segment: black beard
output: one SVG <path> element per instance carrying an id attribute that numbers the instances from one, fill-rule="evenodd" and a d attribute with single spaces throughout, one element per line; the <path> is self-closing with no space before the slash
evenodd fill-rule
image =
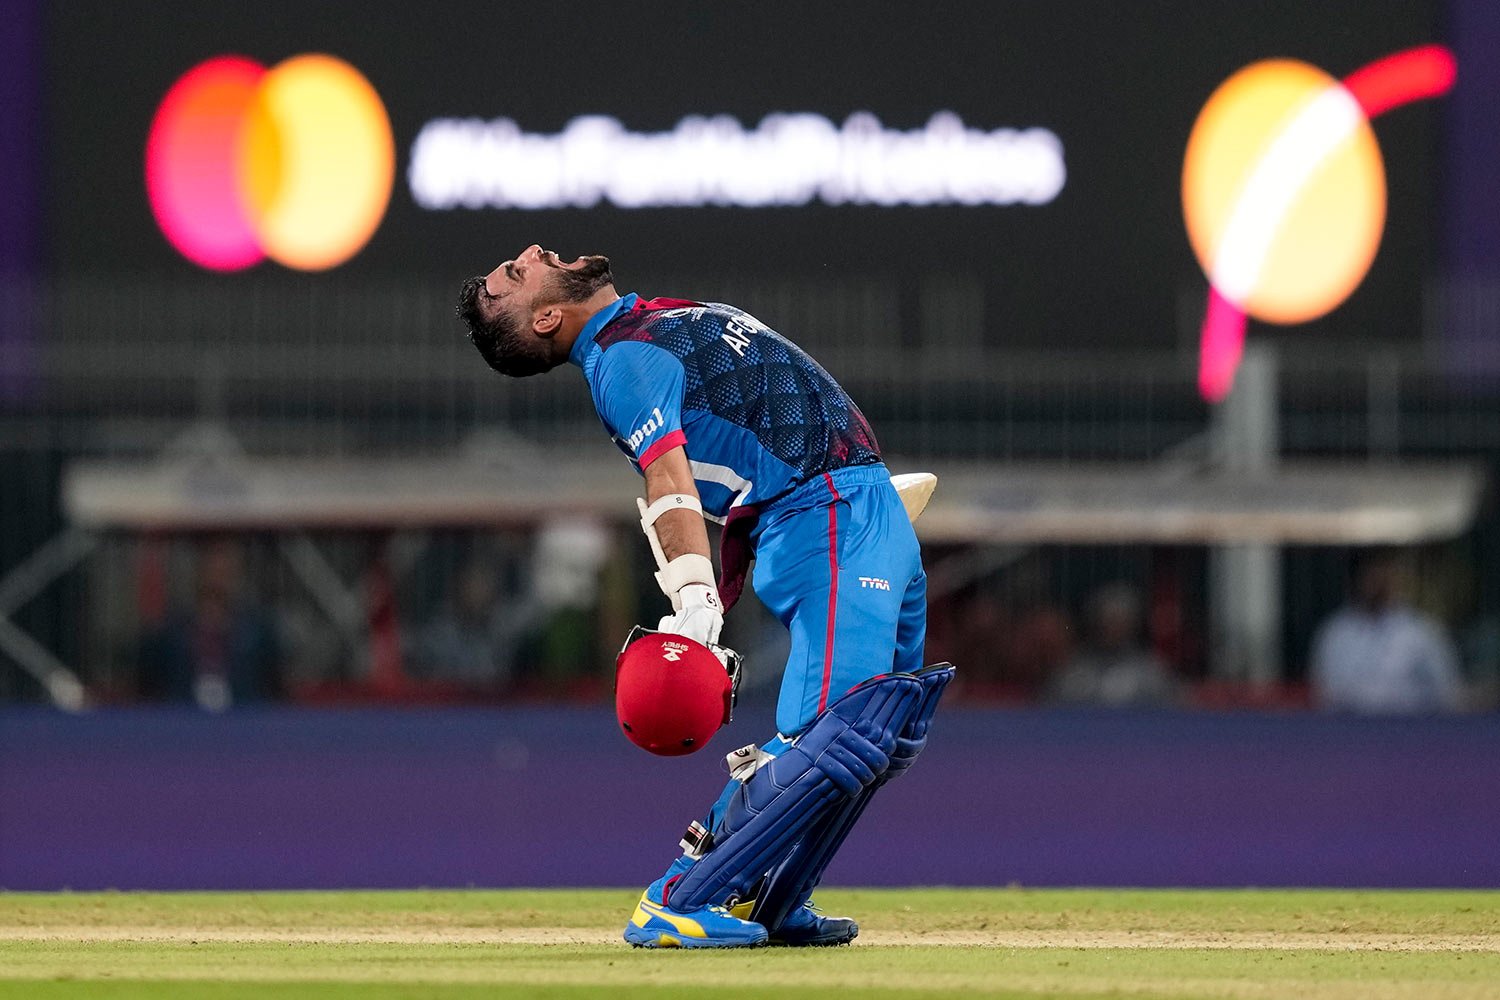
<path id="1" fill-rule="evenodd" d="M 549 298 L 558 303 L 575 303 L 585 301 L 601 289 L 613 284 L 609 258 L 601 255 L 583 257 L 584 265 L 574 269 L 556 269 L 549 287 Z"/>
<path id="2" fill-rule="evenodd" d="M 501 374 L 513 378 L 522 378 L 546 373 L 556 366 L 543 359 L 510 354 L 503 357 L 494 368 Z"/>

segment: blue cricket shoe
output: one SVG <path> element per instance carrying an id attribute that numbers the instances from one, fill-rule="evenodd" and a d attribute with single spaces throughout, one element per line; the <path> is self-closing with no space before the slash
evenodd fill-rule
<path id="1" fill-rule="evenodd" d="M 791 947 L 837 946 L 850 944 L 860 931 L 856 920 L 845 917 L 824 916 L 812 902 L 808 901 L 791 912 L 779 927 L 769 933 L 769 944 Z M 735 916 L 747 916 L 754 904 L 752 900 L 730 908 Z"/>
<path id="2" fill-rule="evenodd" d="M 624 940 L 633 946 L 652 948 L 721 948 L 754 947 L 766 944 L 769 932 L 761 925 L 732 915 L 727 908 L 714 905 L 687 912 L 674 911 L 662 903 L 667 876 L 662 877 L 644 892 L 624 931 Z"/>

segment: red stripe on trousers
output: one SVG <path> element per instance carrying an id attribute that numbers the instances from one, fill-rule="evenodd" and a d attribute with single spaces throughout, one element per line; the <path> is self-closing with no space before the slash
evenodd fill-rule
<path id="1" fill-rule="evenodd" d="M 833 497 L 828 509 L 829 519 L 829 555 L 830 577 L 829 605 L 825 649 L 825 662 L 818 711 L 823 712 L 827 707 L 833 662 L 836 612 L 838 592 L 837 533 L 837 504 L 842 499 L 829 474 L 825 473 L 824 478 Z"/>

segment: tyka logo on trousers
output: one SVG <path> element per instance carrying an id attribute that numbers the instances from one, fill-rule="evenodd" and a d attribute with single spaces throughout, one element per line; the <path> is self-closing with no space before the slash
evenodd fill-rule
<path id="1" fill-rule="evenodd" d="M 891 591 L 891 585 L 888 580 L 880 578 L 860 576 L 858 579 L 862 589 L 874 589 L 884 591 Z"/>

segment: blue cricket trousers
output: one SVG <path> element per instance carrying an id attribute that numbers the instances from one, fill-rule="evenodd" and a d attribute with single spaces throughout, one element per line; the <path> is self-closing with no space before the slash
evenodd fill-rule
<path id="1" fill-rule="evenodd" d="M 791 646 L 778 701 L 776 736 L 761 747 L 777 756 L 833 701 L 868 678 L 892 671 L 916 672 L 922 668 L 926 626 L 926 581 L 916 535 L 884 464 L 839 469 L 803 484 L 761 516 L 754 533 L 756 560 L 752 583 L 757 596 L 790 632 Z M 741 782 L 731 779 L 709 812 L 707 826 L 712 831 Z"/>
<path id="2" fill-rule="evenodd" d="M 807 482 L 763 514 L 754 534 L 756 557 L 752 584 L 758 597 L 791 634 L 791 648 L 783 677 L 777 712 L 778 734 L 790 738 L 802 732 L 827 705 L 864 680 L 884 672 L 921 670 L 926 628 L 926 584 L 917 537 L 883 464 L 840 469 Z"/>

